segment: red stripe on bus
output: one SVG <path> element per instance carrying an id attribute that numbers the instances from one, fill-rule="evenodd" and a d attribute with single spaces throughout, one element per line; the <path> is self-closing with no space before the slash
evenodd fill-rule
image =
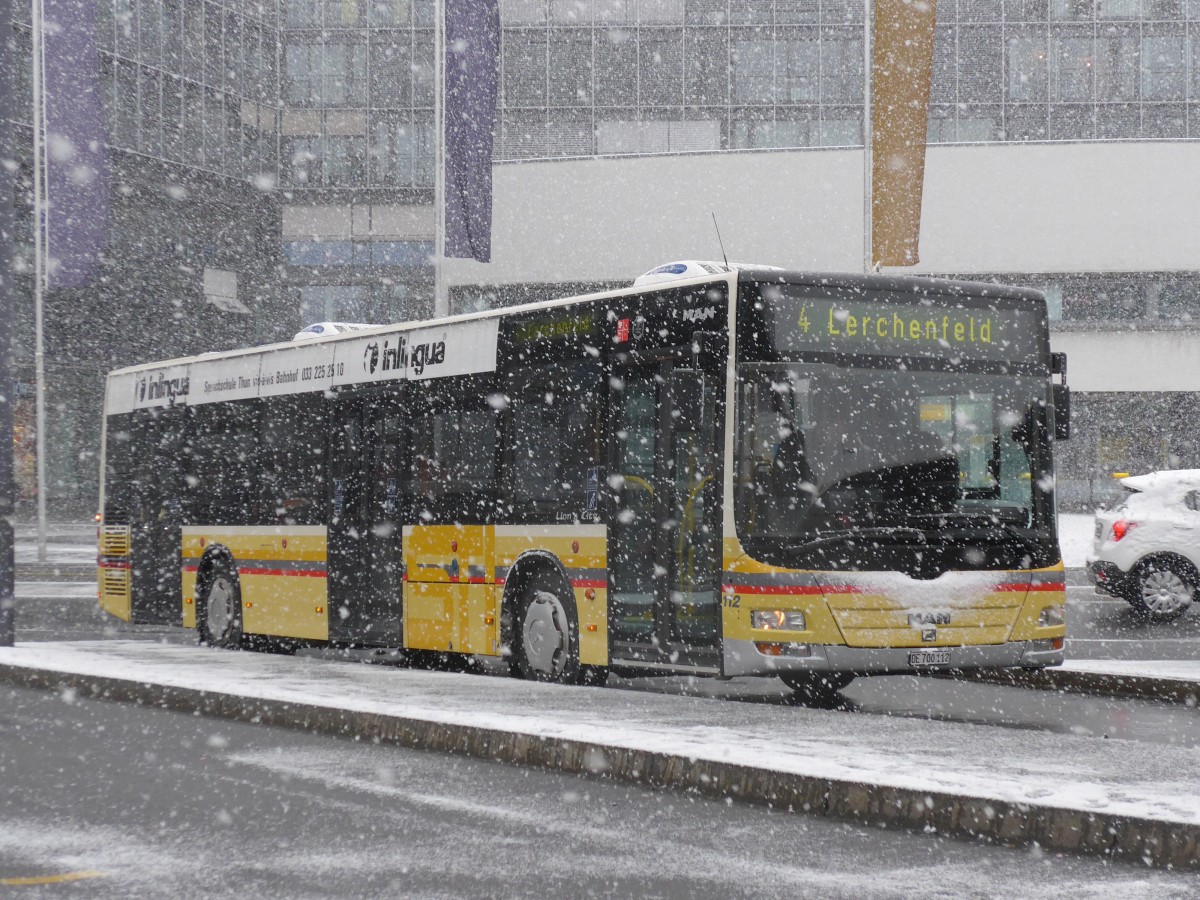
<path id="1" fill-rule="evenodd" d="M 113 561 L 115 562 L 98 561 L 97 564 L 99 568 L 128 569 L 132 566 L 129 561 Z"/>
<path id="2" fill-rule="evenodd" d="M 573 580 L 571 583 L 573 588 L 606 588 L 607 584 L 606 580 Z"/>
<path id="3" fill-rule="evenodd" d="M 724 593 L 735 593 L 759 595 L 802 595 L 867 593 L 869 589 L 861 587 L 848 585 L 830 586 L 809 586 L 791 585 L 766 586 L 750 585 L 744 586 L 724 585 L 722 589 Z M 1065 590 L 1065 584 L 999 584 L 994 586 L 993 592 L 1035 591 L 1046 591 L 1061 592 Z"/>
<path id="4" fill-rule="evenodd" d="M 847 586 L 825 587 L 806 585 L 748 585 L 744 586 L 726 585 L 722 587 L 724 593 L 737 593 L 761 595 L 818 595 L 828 593 L 859 593 L 858 589 Z"/>
<path id="5" fill-rule="evenodd" d="M 239 567 L 238 572 L 239 575 L 261 575 L 284 576 L 313 577 L 318 577 L 323 578 L 327 577 L 326 571 L 320 570 L 295 570 L 260 568 L 245 568 Z"/>
<path id="6" fill-rule="evenodd" d="M 1053 591 L 1060 592 L 1065 591 L 1065 583 L 1047 583 L 1027 584 L 1016 583 L 1012 584 L 1001 584 L 996 586 L 995 591 L 1000 592 L 1025 591 Z"/>

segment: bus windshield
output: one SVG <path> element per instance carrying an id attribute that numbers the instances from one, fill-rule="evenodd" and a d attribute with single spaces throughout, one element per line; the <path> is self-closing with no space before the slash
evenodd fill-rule
<path id="1" fill-rule="evenodd" d="M 1004 365 L 940 365 L 900 356 L 788 353 L 816 357 L 811 361 L 788 361 L 775 352 L 776 361 L 744 361 L 739 365 L 735 514 L 738 535 L 758 558 L 787 566 L 902 570 L 924 578 L 952 569 L 988 569 L 1048 565 L 1056 561 L 1048 438 L 1047 377 L 1034 374 L 1011 374 Z"/>

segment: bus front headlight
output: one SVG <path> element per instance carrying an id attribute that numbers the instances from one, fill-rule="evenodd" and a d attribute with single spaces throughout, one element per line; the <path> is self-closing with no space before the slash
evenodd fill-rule
<path id="1" fill-rule="evenodd" d="M 806 620 L 804 614 L 798 611 L 768 610 L 752 610 L 751 615 L 751 625 L 753 629 L 776 630 L 790 630 L 801 631 L 806 630 Z"/>
<path id="2" fill-rule="evenodd" d="M 1043 608 L 1040 613 L 1038 623 L 1039 627 L 1050 627 L 1061 626 L 1065 624 L 1065 605 L 1056 605 Z"/>

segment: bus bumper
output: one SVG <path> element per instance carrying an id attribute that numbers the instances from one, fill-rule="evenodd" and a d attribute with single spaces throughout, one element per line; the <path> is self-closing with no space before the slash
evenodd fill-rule
<path id="1" fill-rule="evenodd" d="M 1018 668 L 1037 668 L 1060 665 L 1064 659 L 1064 649 L 1054 649 L 1050 640 L 1016 641 L 998 645 L 948 647 L 858 648 L 836 645 L 789 645 L 792 654 L 797 654 L 806 646 L 808 655 L 767 655 L 760 652 L 754 641 L 726 640 L 724 644 L 724 676 L 731 677 L 745 675 L 770 675 L 782 672 L 833 671 L 866 674 L 910 674 L 937 671 L 1003 667 Z M 949 656 L 948 662 L 936 655 L 939 651 Z"/>

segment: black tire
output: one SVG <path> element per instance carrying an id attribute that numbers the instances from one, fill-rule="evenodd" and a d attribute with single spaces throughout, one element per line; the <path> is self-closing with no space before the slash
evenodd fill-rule
<path id="1" fill-rule="evenodd" d="M 842 701 L 839 692 L 851 683 L 855 676 L 851 674 L 826 672 L 786 672 L 780 674 L 781 681 L 793 691 L 794 698 L 803 705 L 828 708 L 840 705 Z"/>
<path id="2" fill-rule="evenodd" d="M 1200 579 L 1191 565 L 1167 556 L 1144 561 L 1138 565 L 1129 586 L 1126 599 L 1139 617 L 1148 622 L 1163 623 L 1174 621 L 1184 615 L 1192 605 Z"/>
<path id="3" fill-rule="evenodd" d="M 585 665 L 581 667 L 580 685 L 601 687 L 606 684 L 609 674 L 609 669 L 603 666 Z"/>
<path id="4" fill-rule="evenodd" d="M 511 665 L 515 673 L 524 679 L 563 684 L 577 684 L 584 678 L 585 672 L 579 661 L 579 629 L 577 612 L 573 594 L 560 578 L 542 572 L 531 579 L 517 600 L 513 624 Z"/>
<path id="5" fill-rule="evenodd" d="M 203 591 L 196 596 L 196 625 L 201 644 L 228 649 L 237 649 L 243 646 L 242 608 L 239 582 L 235 570 L 227 561 L 217 561 L 204 580 Z"/>

